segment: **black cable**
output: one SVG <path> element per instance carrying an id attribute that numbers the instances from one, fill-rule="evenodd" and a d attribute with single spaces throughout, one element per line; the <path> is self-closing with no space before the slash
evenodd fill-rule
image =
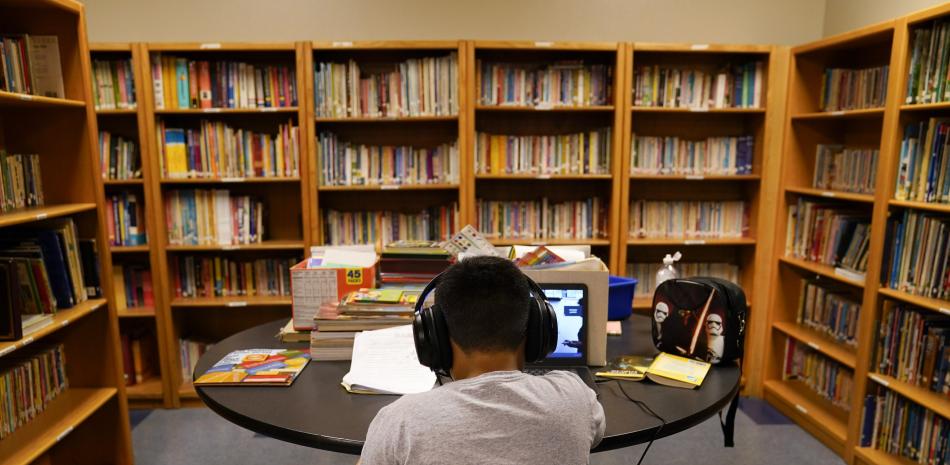
<path id="1" fill-rule="evenodd" d="M 626 398 L 647 413 L 660 421 L 661 425 L 656 430 L 651 438 L 636 465 L 641 465 L 650 448 L 655 440 L 659 438 L 661 432 L 666 425 L 666 421 L 645 403 L 639 400 L 635 399 L 624 389 L 623 384 L 620 379 L 610 379 L 608 380 L 598 381 L 598 383 L 616 381 L 619 388 Z"/>

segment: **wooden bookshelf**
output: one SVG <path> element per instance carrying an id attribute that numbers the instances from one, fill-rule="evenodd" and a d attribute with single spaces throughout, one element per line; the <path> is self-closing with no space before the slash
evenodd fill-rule
<path id="1" fill-rule="evenodd" d="M 847 412 L 815 394 L 809 387 L 798 381 L 784 381 L 771 379 L 764 382 L 764 398 L 784 414 L 795 421 L 836 453 L 843 456 L 844 452 L 843 448 L 847 437 L 847 424 L 848 416 Z"/>
<path id="2" fill-rule="evenodd" d="M 66 217 L 73 219 L 79 239 L 95 239 L 100 263 L 100 283 L 103 296 L 90 298 L 71 307 L 57 310 L 49 324 L 18 340 L 0 343 L 0 363 L 11 362 L 13 357 L 33 355 L 39 346 L 62 343 L 68 386 L 33 419 L 0 441 L 0 456 L 5 464 L 25 464 L 38 462 L 52 464 L 77 464 L 100 463 L 131 464 L 133 459 L 125 391 L 123 387 L 117 317 L 111 291 L 109 253 L 105 231 L 104 194 L 98 177 L 97 125 L 91 89 L 89 52 L 83 4 L 69 0 L 39 2 L 0 1 L 0 32 L 57 36 L 64 93 L 63 99 L 0 92 L 0 147 L 11 153 L 36 153 L 40 158 L 42 181 L 46 205 L 0 214 L 0 228 L 44 226 L 47 220 Z M 88 450 L 93 435 L 99 439 L 100 447 Z"/>

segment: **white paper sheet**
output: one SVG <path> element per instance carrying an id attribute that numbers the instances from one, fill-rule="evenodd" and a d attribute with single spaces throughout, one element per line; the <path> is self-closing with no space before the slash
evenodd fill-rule
<path id="1" fill-rule="evenodd" d="M 354 391 L 370 391 L 383 394 L 408 394 L 428 391 L 432 388 L 436 380 L 434 373 L 429 368 L 422 366 L 418 361 L 413 340 L 411 324 L 392 328 L 372 331 L 365 331 L 356 335 L 354 345 L 350 371 L 343 378 L 342 383 Z"/>

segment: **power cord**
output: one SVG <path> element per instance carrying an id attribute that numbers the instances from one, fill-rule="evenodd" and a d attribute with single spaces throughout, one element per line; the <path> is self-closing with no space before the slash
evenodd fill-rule
<path id="1" fill-rule="evenodd" d="M 609 379 L 607 380 L 598 380 L 595 382 L 599 384 L 613 381 L 616 382 L 619 389 L 627 399 L 639 407 L 648 414 L 659 420 L 661 424 L 656 430 L 637 462 L 637 465 L 641 465 L 650 448 L 655 440 L 659 438 L 661 432 L 666 425 L 666 421 L 644 402 L 633 398 L 625 389 L 620 379 Z"/>

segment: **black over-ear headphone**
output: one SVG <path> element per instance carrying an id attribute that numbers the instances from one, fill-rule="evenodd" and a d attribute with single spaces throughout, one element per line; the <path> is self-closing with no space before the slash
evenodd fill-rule
<path id="1" fill-rule="evenodd" d="M 416 303 L 413 321 L 413 335 L 418 359 L 421 364 L 430 368 L 439 375 L 448 376 L 453 362 L 448 330 L 445 318 L 445 310 L 434 304 L 428 308 L 424 306 L 428 296 L 442 280 L 441 274 L 430 281 L 419 296 Z M 555 311 L 546 299 L 543 291 L 537 283 L 527 276 L 524 277 L 532 294 L 529 305 L 525 347 L 525 361 L 529 363 L 540 361 L 549 355 L 556 348 L 558 329 Z"/>

